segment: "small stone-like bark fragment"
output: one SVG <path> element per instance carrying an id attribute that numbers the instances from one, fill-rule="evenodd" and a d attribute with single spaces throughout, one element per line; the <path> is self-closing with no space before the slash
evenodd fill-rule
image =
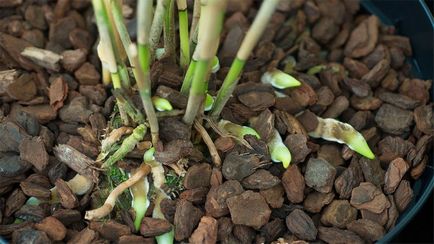
<path id="1" fill-rule="evenodd" d="M 360 210 L 363 209 L 368 210 L 374 213 L 379 213 L 383 212 L 386 208 L 390 207 L 390 203 L 387 198 L 380 189 L 376 187 L 376 186 L 369 182 L 362 182 L 359 186 L 353 189 L 350 203 L 356 208 Z"/>
<path id="2" fill-rule="evenodd" d="M 59 241 L 64 239 L 67 231 L 65 227 L 59 220 L 51 216 L 44 219 L 39 223 L 35 223 L 35 228 L 41 231 L 44 231 L 52 240 Z"/>
<path id="3" fill-rule="evenodd" d="M 412 201 L 413 197 L 413 191 L 410 185 L 410 182 L 406 180 L 402 180 L 395 192 L 394 195 L 396 206 L 399 211 L 399 212 L 403 212 L 411 201 Z"/>
<path id="4" fill-rule="evenodd" d="M 304 198 L 305 180 L 299 169 L 297 165 L 291 165 L 284 173 L 282 177 L 282 184 L 285 190 L 288 200 L 293 203 L 298 203 L 302 202 Z"/>
<path id="5" fill-rule="evenodd" d="M 314 191 L 308 195 L 303 203 L 304 208 L 308 211 L 312 213 L 319 213 L 323 207 L 327 205 L 331 202 L 332 202 L 335 196 L 336 195 L 332 192 L 328 193 L 322 193 Z"/>
<path id="6" fill-rule="evenodd" d="M 258 193 L 251 191 L 246 191 L 240 195 L 229 198 L 226 200 L 231 216 L 232 220 L 234 224 L 239 224 L 249 226 L 258 229 L 268 222 L 271 212 L 264 198 Z"/>
<path id="7" fill-rule="evenodd" d="M 217 242 L 218 224 L 217 220 L 213 218 L 208 216 L 205 216 L 201 218 L 198 228 L 193 232 L 193 233 L 189 239 L 189 242 L 195 244 L 203 244 L 201 243 L 208 244 L 212 244 Z"/>
<path id="8" fill-rule="evenodd" d="M 78 199 L 76 196 L 69 187 L 66 182 L 61 179 L 57 179 L 55 183 L 60 199 L 60 202 L 64 208 L 71 209 L 77 207 L 79 204 Z"/>
<path id="9" fill-rule="evenodd" d="M 242 184 L 244 188 L 248 189 L 252 189 L 263 190 L 268 189 L 280 183 L 280 179 L 277 177 L 273 175 L 268 171 L 263 169 L 260 169 L 256 171 L 256 172 L 249 176 L 243 179 Z"/>
<path id="10" fill-rule="evenodd" d="M 348 243 L 361 244 L 365 243 L 358 235 L 353 232 L 348 230 L 344 230 L 334 227 L 324 227 L 320 226 L 318 229 L 318 238 L 323 241 L 327 243 Z"/>
<path id="11" fill-rule="evenodd" d="M 175 240 L 179 241 L 183 240 L 189 237 L 198 224 L 203 214 L 201 210 L 193 206 L 193 204 L 186 200 L 179 200 L 177 204 L 176 209 L 174 220 L 175 230 Z"/>
<path id="12" fill-rule="evenodd" d="M 350 204 L 347 200 L 334 200 L 331 204 L 326 207 L 323 213 L 321 218 L 321 222 L 325 225 L 331 225 L 340 228 L 345 228 L 347 224 L 357 219 L 357 210 L 353 207 Z"/>
<path id="13" fill-rule="evenodd" d="M 359 219 L 354 221 L 347 225 L 348 230 L 352 231 L 356 233 L 364 239 L 372 242 L 376 241 L 380 239 L 384 236 L 385 232 L 384 228 L 382 226 L 375 222 L 367 219 Z"/>
<path id="14" fill-rule="evenodd" d="M 402 178 L 409 168 L 409 167 L 408 163 L 403 159 L 401 158 L 397 158 L 391 162 L 390 163 L 385 175 L 385 182 L 384 191 L 386 194 L 390 194 L 394 192 L 398 186 Z"/>
<path id="15" fill-rule="evenodd" d="M 157 236 L 165 233 L 170 231 L 172 228 L 171 224 L 168 221 L 164 219 L 157 219 L 148 217 L 144 217 L 141 224 L 140 228 L 140 232 L 143 236 L 148 237 Z"/>
<path id="16" fill-rule="evenodd" d="M 336 171 L 335 167 L 331 165 L 325 160 L 321 158 L 311 158 L 308 162 L 306 169 L 305 177 L 306 185 L 313 188 L 318 191 L 324 193 L 329 193 L 332 189 L 334 180 L 336 175 Z"/>
<path id="17" fill-rule="evenodd" d="M 286 220 L 286 224 L 288 228 L 294 235 L 303 240 L 305 240 L 312 241 L 316 239 L 317 233 L 317 229 L 314 224 L 313 220 L 305 213 L 302 210 L 296 209 L 290 213 L 287 217 Z"/>

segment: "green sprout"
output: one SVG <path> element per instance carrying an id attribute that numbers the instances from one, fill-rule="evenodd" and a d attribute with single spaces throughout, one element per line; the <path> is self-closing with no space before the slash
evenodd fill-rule
<path id="1" fill-rule="evenodd" d="M 141 124 L 134 129 L 131 135 L 124 139 L 119 149 L 108 158 L 101 167 L 102 168 L 107 168 L 111 166 L 123 158 L 130 152 L 134 149 L 138 142 L 139 143 L 143 139 L 146 133 L 147 129 L 147 127 L 143 124 Z"/>
<path id="2" fill-rule="evenodd" d="M 317 116 L 318 122 L 318 127 L 313 131 L 309 132 L 309 135 L 315 138 L 321 138 L 330 141 L 334 141 L 342 144 L 346 144 L 349 148 L 357 152 L 365 157 L 369 159 L 374 159 L 375 156 L 369 147 L 366 141 L 362 135 L 350 125 L 346 123 L 341 122 L 335 119 L 329 118 L 324 119 Z"/>
<path id="3" fill-rule="evenodd" d="M 235 137 L 239 140 L 243 140 L 244 136 L 247 135 L 252 135 L 258 138 L 259 139 L 260 137 L 258 133 L 252 128 L 247 126 L 242 126 L 223 119 L 218 123 L 218 127 L 222 130 Z"/>
<path id="4" fill-rule="evenodd" d="M 141 223 L 150 204 L 148 197 L 149 187 L 149 183 L 147 177 L 144 177 L 136 183 L 132 186 L 131 185 L 130 190 L 132 197 L 132 204 L 131 204 L 135 212 L 134 226 L 136 231 L 140 230 Z"/>
<path id="5" fill-rule="evenodd" d="M 205 100 L 204 111 L 210 111 L 212 109 L 214 102 L 214 97 L 212 96 L 208 93 L 207 92 Z"/>
<path id="6" fill-rule="evenodd" d="M 288 148 L 285 146 L 279 133 L 275 128 L 270 139 L 267 143 L 269 150 L 270 155 L 273 162 L 281 162 L 284 168 L 288 167 L 291 161 L 291 154 Z"/>
<path id="7" fill-rule="evenodd" d="M 167 99 L 156 96 L 154 96 L 152 97 L 152 101 L 153 103 L 155 108 L 159 111 L 169 111 L 173 110 L 173 108 L 171 104 Z"/>
<path id="8" fill-rule="evenodd" d="M 206 89 L 207 91 L 207 78 L 210 71 L 211 62 L 216 54 L 217 50 L 224 17 L 224 11 L 226 7 L 227 0 L 210 0 L 203 3 L 201 12 L 207 18 L 200 18 L 199 25 L 199 29 L 198 44 L 195 51 L 197 54 L 195 59 L 197 61 L 190 89 L 186 111 L 182 120 L 188 125 L 192 125 L 195 118 L 204 100 Z"/>
<path id="9" fill-rule="evenodd" d="M 211 71 L 213 73 L 217 73 L 220 69 L 220 64 L 219 60 L 217 56 L 214 56 L 213 61 L 212 59 L 211 68 L 212 66 Z"/>
<path id="10" fill-rule="evenodd" d="M 310 68 L 309 69 L 307 72 L 307 74 L 312 75 L 314 75 L 321 72 L 323 70 L 327 68 L 327 66 L 325 65 L 317 65 L 315 66 L 314 66 Z"/>
<path id="11" fill-rule="evenodd" d="M 262 76 L 261 79 L 262 83 L 270 84 L 274 87 L 278 89 L 284 89 L 292 87 L 296 87 L 301 85 L 301 82 L 296 79 L 292 76 L 282 71 L 277 69 L 274 69 L 270 71 L 266 71 Z"/>
<path id="12" fill-rule="evenodd" d="M 254 20 L 245 37 L 225 79 L 222 86 L 218 92 L 215 104 L 211 112 L 211 117 L 217 118 L 220 114 L 233 92 L 237 84 L 242 71 L 253 49 L 257 44 L 265 29 L 279 2 L 279 0 L 264 0 Z"/>

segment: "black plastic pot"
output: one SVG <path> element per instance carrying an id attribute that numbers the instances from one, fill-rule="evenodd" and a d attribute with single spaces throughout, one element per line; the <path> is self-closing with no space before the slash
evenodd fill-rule
<path id="1" fill-rule="evenodd" d="M 429 9 L 423 0 L 362 0 L 362 4 L 366 11 L 376 15 L 381 19 L 383 23 L 393 25 L 397 28 L 398 33 L 410 37 L 413 50 L 413 58 L 409 61 L 413 66 L 412 72 L 415 77 L 426 79 L 433 79 L 433 66 L 434 49 L 433 41 L 434 19 Z M 378 243 L 386 243 L 394 241 L 395 236 L 399 233 L 421 208 L 433 191 L 434 187 L 434 159 L 431 151 L 430 161 L 424 173 L 413 185 L 414 198 L 405 211 L 400 215 L 395 227 L 388 232 Z M 431 93 L 431 99 L 434 94 L 434 87 Z"/>

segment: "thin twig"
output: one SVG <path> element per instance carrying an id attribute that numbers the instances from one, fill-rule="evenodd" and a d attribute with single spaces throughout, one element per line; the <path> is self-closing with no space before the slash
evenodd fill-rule
<path id="1" fill-rule="evenodd" d="M 194 125 L 195 129 L 198 131 L 208 148 L 213 162 L 216 167 L 220 167 L 221 165 L 221 159 L 219 155 L 215 145 L 211 138 L 203 126 L 200 124 L 198 120 L 195 120 Z"/>
<path id="2" fill-rule="evenodd" d="M 134 175 L 127 180 L 123 182 L 115 188 L 113 190 L 109 195 L 104 203 L 104 205 L 99 208 L 90 211 L 86 211 L 85 219 L 89 220 L 100 219 L 108 215 L 113 209 L 115 205 L 117 199 L 125 190 L 133 185 L 145 176 L 150 173 L 151 169 L 149 165 L 143 163 L 139 167 L 134 174 Z"/>

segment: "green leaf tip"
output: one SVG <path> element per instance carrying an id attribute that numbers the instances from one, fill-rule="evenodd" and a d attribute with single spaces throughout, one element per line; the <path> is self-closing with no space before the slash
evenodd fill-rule
<path id="1" fill-rule="evenodd" d="M 292 76 L 280 70 L 276 69 L 273 69 L 275 70 L 265 72 L 262 76 L 261 78 L 261 82 L 263 83 L 270 84 L 274 87 L 278 89 L 284 89 L 292 87 L 296 87 L 301 85 L 301 82 L 296 79 Z"/>
<path id="2" fill-rule="evenodd" d="M 280 146 L 275 147 L 272 149 L 270 149 L 271 158 L 273 162 L 281 162 L 284 168 L 287 168 L 290 164 L 292 157 L 290 152 L 288 148 L 285 146 L 280 145 Z"/>
<path id="3" fill-rule="evenodd" d="M 215 100 L 214 99 L 209 93 L 207 93 L 205 99 L 204 111 L 210 111 L 212 108 Z"/>
<path id="4" fill-rule="evenodd" d="M 221 129 L 226 132 L 232 135 L 241 140 L 243 139 L 245 135 L 252 135 L 260 139 L 260 135 L 252 128 L 247 126 L 242 126 L 223 119 L 221 119 L 218 125 Z"/>
<path id="5" fill-rule="evenodd" d="M 171 104 L 167 99 L 156 96 L 153 96 L 152 99 L 153 104 L 156 109 L 161 112 L 162 111 L 169 111 L 173 110 L 173 108 Z"/>
<path id="6" fill-rule="evenodd" d="M 218 72 L 219 68 L 220 70 L 220 65 L 219 60 L 217 56 L 214 56 L 214 57 L 211 62 L 211 68 L 212 66 L 211 70 L 213 74 L 214 73 Z"/>
<path id="7" fill-rule="evenodd" d="M 155 148 L 153 147 L 149 148 L 144 154 L 143 159 L 146 163 L 146 161 L 151 161 L 155 159 L 154 155 L 155 151 Z"/>
<path id="8" fill-rule="evenodd" d="M 279 133 L 275 128 L 273 132 L 273 133 L 267 144 L 271 158 L 273 162 L 281 162 L 284 168 L 287 168 L 290 164 L 292 157 L 290 152 L 283 142 L 281 137 Z"/>
<path id="9" fill-rule="evenodd" d="M 374 159 L 376 155 L 374 155 L 362 134 L 361 134 L 356 130 L 349 124 L 341 122 L 335 119 L 329 118 L 324 119 L 317 116 L 318 122 L 318 127 L 313 131 L 309 132 L 309 135 L 315 138 L 322 138 L 329 141 L 334 141 L 342 144 L 346 144 L 349 148 L 369 159 Z"/>

